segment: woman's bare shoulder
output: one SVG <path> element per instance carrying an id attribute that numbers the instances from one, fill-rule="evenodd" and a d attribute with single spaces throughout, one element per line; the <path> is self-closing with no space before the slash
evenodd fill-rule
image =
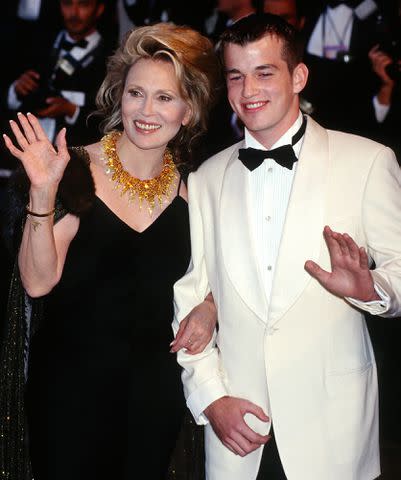
<path id="1" fill-rule="evenodd" d="M 84 147 L 89 156 L 90 162 L 90 163 L 98 166 L 102 166 L 104 161 L 102 158 L 103 156 L 103 152 L 101 144 L 101 142 L 98 142 L 91 144 Z"/>

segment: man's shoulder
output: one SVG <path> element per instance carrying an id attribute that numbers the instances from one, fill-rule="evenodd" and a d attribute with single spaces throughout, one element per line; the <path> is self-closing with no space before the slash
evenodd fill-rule
<path id="1" fill-rule="evenodd" d="M 218 171 L 224 171 L 228 163 L 232 157 L 239 149 L 243 144 L 242 140 L 216 153 L 204 161 L 197 170 L 196 173 L 207 175 L 208 173 L 214 174 Z"/>
<path id="2" fill-rule="evenodd" d="M 349 150 L 353 151 L 368 152 L 372 155 L 374 155 L 383 150 L 390 150 L 387 146 L 369 138 L 363 136 L 336 130 L 327 130 L 328 135 L 329 139 L 330 145 L 334 147 L 337 146 L 342 149 L 346 152 Z"/>
<path id="3" fill-rule="evenodd" d="M 331 153 L 335 159 L 336 165 L 342 165 L 349 170 L 352 165 L 361 171 L 366 170 L 370 170 L 375 163 L 379 162 L 382 168 L 393 170 L 399 168 L 395 153 L 392 149 L 385 145 L 369 138 L 339 131 L 328 130 L 328 136 Z"/>
<path id="4" fill-rule="evenodd" d="M 341 149 L 344 154 L 346 154 L 350 151 L 352 152 L 357 151 L 364 152 L 368 151 L 370 154 L 374 154 L 382 150 L 389 149 L 388 147 L 372 139 L 359 135 L 338 130 L 327 129 L 311 118 L 308 119 L 309 131 L 314 132 L 311 134 L 321 136 L 326 134 L 329 142 L 329 149 L 334 150 Z"/>

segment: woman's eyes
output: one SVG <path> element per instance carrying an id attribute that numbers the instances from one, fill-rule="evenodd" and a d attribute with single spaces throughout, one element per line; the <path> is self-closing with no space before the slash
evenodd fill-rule
<path id="1" fill-rule="evenodd" d="M 159 98 L 162 101 L 168 102 L 172 100 L 172 98 L 170 96 L 166 95 L 160 95 Z"/>
<path id="2" fill-rule="evenodd" d="M 134 89 L 130 89 L 129 91 L 128 89 L 128 92 L 131 96 L 136 97 L 141 96 L 141 92 L 138 90 Z"/>
<path id="3" fill-rule="evenodd" d="M 128 94 L 133 97 L 142 97 L 143 95 L 143 94 L 140 90 L 134 89 L 130 89 L 129 91 L 128 89 Z M 160 94 L 157 98 L 161 101 L 164 102 L 168 102 L 172 100 L 172 97 L 168 95 L 164 94 Z"/>

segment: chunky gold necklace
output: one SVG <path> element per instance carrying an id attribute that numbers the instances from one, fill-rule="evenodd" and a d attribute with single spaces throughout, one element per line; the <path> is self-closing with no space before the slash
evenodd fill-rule
<path id="1" fill-rule="evenodd" d="M 116 151 L 116 143 L 122 132 L 114 131 L 102 137 L 101 142 L 105 156 L 106 174 L 111 175 L 111 180 L 116 183 L 116 189 L 121 190 L 121 196 L 127 193 L 129 197 L 129 201 L 133 201 L 137 197 L 141 209 L 143 200 L 147 201 L 149 214 L 152 215 L 155 205 L 156 197 L 160 206 L 163 204 L 163 197 L 168 197 L 170 196 L 173 183 L 177 176 L 172 153 L 166 148 L 163 158 L 163 167 L 161 172 L 157 177 L 145 180 L 141 180 L 130 175 L 123 167 Z"/>

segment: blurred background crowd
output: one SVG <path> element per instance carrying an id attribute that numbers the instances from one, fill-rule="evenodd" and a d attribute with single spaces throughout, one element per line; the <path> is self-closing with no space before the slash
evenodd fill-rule
<path id="1" fill-rule="evenodd" d="M 392 147 L 401 160 L 401 0 L 215 0 L 2 0 L 0 8 L 0 51 L 2 66 L 0 81 L 0 123 L 2 132 L 9 133 L 9 122 L 19 111 L 36 113 L 51 139 L 63 126 L 67 127 L 68 145 L 85 145 L 99 137 L 96 117 L 86 117 L 95 107 L 95 96 L 104 76 L 106 61 L 127 31 L 134 27 L 161 21 L 189 25 L 210 38 L 217 44 L 219 35 L 225 27 L 243 16 L 256 11 L 262 11 L 281 15 L 301 32 L 304 40 L 305 62 L 310 72 L 308 84 L 302 95 L 301 109 L 326 127 L 366 136 Z M 401 329 L 399 322 L 368 318 L 378 364 L 381 389 L 382 435 L 386 445 L 401 445 L 399 425 L 401 418 L 401 355 L 399 345 Z M 220 98 L 212 113 L 208 132 L 199 146 L 195 160 L 198 164 L 214 153 L 242 138 L 244 129 L 226 102 L 223 81 Z M 17 164 L 0 144 L 0 206 L 5 197 L 7 181 Z M 10 261 L 4 247 L 0 245 L 1 276 L 0 281 L 0 314 L 4 315 Z"/>
<path id="2" fill-rule="evenodd" d="M 284 17 L 303 34 L 305 49 L 305 61 L 310 71 L 309 83 L 302 96 L 302 108 L 324 126 L 370 137 L 388 145 L 400 155 L 399 126 L 401 118 L 400 87 L 401 65 L 401 9 L 399 0 L 247 0 L 204 0 L 200 1 L 164 0 L 16 0 L 2 2 L 0 23 L 2 70 L 0 81 L 0 121 L 3 133 L 8 131 L 8 120 L 21 110 L 35 112 L 41 119 L 42 124 L 52 138 L 62 126 L 67 126 L 69 145 L 86 144 L 97 138 L 98 127 L 95 120 L 86 121 L 87 114 L 94 109 L 95 95 L 104 75 L 105 61 L 128 30 L 134 27 L 161 21 L 168 21 L 193 27 L 216 42 L 224 28 L 241 17 L 255 11 L 275 13 Z M 242 137 L 242 128 L 226 103 L 223 88 L 221 98 L 212 115 L 208 134 L 198 154 L 200 161 Z M 2 149 L 0 160 L 0 177 L 5 178 L 15 166 L 15 161 Z M 44 103 L 51 96 L 51 103 Z"/>

